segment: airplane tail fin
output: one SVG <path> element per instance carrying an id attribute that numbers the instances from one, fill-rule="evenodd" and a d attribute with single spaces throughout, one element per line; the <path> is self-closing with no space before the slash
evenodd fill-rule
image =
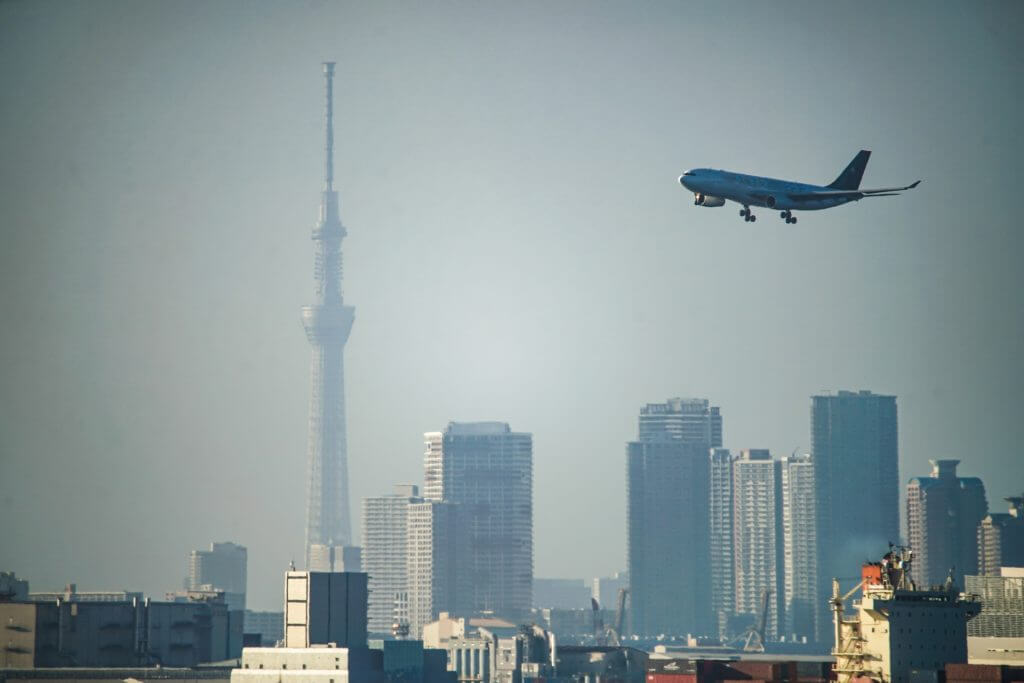
<path id="1" fill-rule="evenodd" d="M 834 182 L 826 187 L 837 190 L 855 190 L 859 189 L 860 183 L 870 156 L 871 152 L 867 150 L 861 150 Z"/>

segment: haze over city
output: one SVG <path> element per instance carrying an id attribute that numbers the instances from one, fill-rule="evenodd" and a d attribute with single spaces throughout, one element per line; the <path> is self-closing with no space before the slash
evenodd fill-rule
<path id="1" fill-rule="evenodd" d="M 344 288 L 357 317 L 345 351 L 350 494 L 356 530 L 360 499 L 423 480 L 423 432 L 441 430 L 450 421 L 499 420 L 533 436 L 534 576 L 590 577 L 625 569 L 625 443 L 636 437 L 638 408 L 674 396 L 705 396 L 722 409 L 726 448 L 769 448 L 776 457 L 809 450 L 810 395 L 861 387 L 898 397 L 900 482 L 929 472 L 928 459 L 959 458 L 961 474 L 984 478 L 990 508 L 1020 492 L 1024 318 L 1016 182 L 1024 145 L 1019 125 L 1022 76 L 1018 43 L 1024 16 L 1019 4 L 615 3 L 436 4 L 8 2 L 0 4 L 0 217 L 5 247 L 1 252 L 0 567 L 26 575 L 42 590 L 70 583 L 159 593 L 181 587 L 188 550 L 227 538 L 249 547 L 249 606 L 279 609 L 282 570 L 303 555 L 310 350 L 298 312 L 312 297 L 310 229 L 316 221 L 323 168 L 323 61 L 335 61 L 335 173 L 345 227 Z M 821 183 L 832 180 L 860 148 L 873 150 L 864 185 L 880 187 L 924 179 L 912 194 L 802 215 L 793 226 L 766 212 L 755 225 L 742 222 L 733 206 L 703 210 L 675 180 L 686 167 L 706 166 Z"/>

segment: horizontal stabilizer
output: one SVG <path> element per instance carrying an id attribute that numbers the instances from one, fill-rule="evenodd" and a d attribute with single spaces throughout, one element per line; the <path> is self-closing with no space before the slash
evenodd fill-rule
<path id="1" fill-rule="evenodd" d="M 792 199 L 797 201 L 818 199 L 839 198 L 845 197 L 854 200 L 869 196 L 891 196 L 903 191 L 915 188 L 922 181 L 918 180 L 908 186 L 900 187 L 857 190 L 833 190 L 829 189 L 804 193 L 795 193 L 787 195 Z"/>

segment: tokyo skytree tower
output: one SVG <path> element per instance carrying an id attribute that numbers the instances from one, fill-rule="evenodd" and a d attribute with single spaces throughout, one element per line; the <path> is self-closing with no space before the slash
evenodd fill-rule
<path id="1" fill-rule="evenodd" d="M 312 349 L 308 457 L 307 525 L 305 543 L 307 568 L 311 570 L 330 569 L 317 566 L 324 550 L 351 544 L 344 381 L 344 348 L 354 320 L 354 307 L 344 305 L 342 291 L 342 259 L 341 244 L 346 232 L 339 218 L 338 195 L 333 186 L 333 92 L 334 62 L 325 62 L 323 66 L 326 89 L 326 136 L 324 184 L 321 199 L 319 221 L 312 234 L 315 253 L 315 304 L 302 308 L 302 321 Z"/>

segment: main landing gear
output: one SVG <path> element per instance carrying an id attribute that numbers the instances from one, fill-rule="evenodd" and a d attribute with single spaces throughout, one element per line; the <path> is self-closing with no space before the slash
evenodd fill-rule
<path id="1" fill-rule="evenodd" d="M 739 215 L 744 218 L 746 222 L 756 222 L 756 216 L 752 214 L 749 207 L 745 206 L 744 208 L 739 211 Z"/>
<path id="2" fill-rule="evenodd" d="M 797 217 L 793 216 L 790 210 L 787 210 L 780 212 L 780 217 L 785 220 L 787 224 L 793 224 L 797 223 Z"/>

